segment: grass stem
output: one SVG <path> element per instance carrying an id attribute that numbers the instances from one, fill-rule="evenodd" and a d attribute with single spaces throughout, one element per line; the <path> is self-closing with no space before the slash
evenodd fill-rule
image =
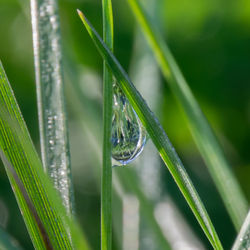
<path id="1" fill-rule="evenodd" d="M 113 77 L 111 71 L 104 60 L 103 79 L 103 164 L 102 173 L 101 196 L 101 250 L 111 250 L 112 244 L 112 176 L 111 147 L 111 140 L 112 118 L 112 87 Z M 102 0 L 103 18 L 103 38 L 104 40 L 111 50 L 113 50 L 113 22 L 112 5 L 111 0 Z"/>

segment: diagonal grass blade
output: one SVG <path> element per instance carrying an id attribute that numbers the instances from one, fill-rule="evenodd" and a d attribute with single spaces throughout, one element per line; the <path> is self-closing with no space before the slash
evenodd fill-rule
<path id="1" fill-rule="evenodd" d="M 197 193 L 184 167 L 162 127 L 157 119 L 145 102 L 130 80 L 126 73 L 112 53 L 83 14 L 79 9 L 78 13 L 84 25 L 98 50 L 109 66 L 117 80 L 120 87 L 128 99 L 141 120 L 157 149 L 161 157 L 171 173 L 179 188 L 193 212 L 210 242 L 215 249 L 223 249 L 216 232 L 200 198 Z"/>
<path id="2" fill-rule="evenodd" d="M 101 137 L 99 129 L 96 125 L 101 123 L 98 107 L 93 105 L 95 103 L 90 104 L 91 100 L 83 93 L 78 84 L 79 80 L 76 76 L 79 74 L 74 68 L 69 71 L 69 77 L 72 81 L 72 85 L 69 84 L 67 93 L 72 101 L 71 106 L 75 113 L 75 115 L 79 118 L 83 131 L 87 128 L 91 128 L 92 133 L 90 142 L 95 149 L 96 157 L 100 163 L 101 161 L 101 150 L 100 146 L 98 142 L 100 137 Z M 169 244 L 165 238 L 155 218 L 154 213 L 151 202 L 145 194 L 145 190 L 141 190 L 138 180 L 132 183 L 129 178 L 124 178 L 124 175 L 120 175 L 119 172 L 122 171 L 122 168 L 116 168 L 112 170 L 113 188 L 113 196 L 122 198 L 121 192 L 118 190 L 121 188 L 125 188 L 126 183 L 129 183 L 136 196 L 140 203 L 141 210 L 144 215 L 146 222 L 153 228 L 154 236 L 160 246 L 164 249 L 169 249 Z M 120 237 L 120 231 L 116 232 L 114 228 L 114 230 Z M 112 211 L 112 216 L 114 216 L 115 211 Z M 123 176 L 124 182 L 120 182 Z M 95 175 L 100 176 L 99 172 Z M 120 187 L 121 183 L 125 184 Z M 114 221 L 113 226 L 115 227 L 114 223 L 118 223 Z M 83 118 L 88 117 L 88 120 Z"/>
<path id="3" fill-rule="evenodd" d="M 84 236 L 72 218 L 69 218 L 58 194 L 52 186 L 47 176 L 42 169 L 42 165 L 33 145 L 26 126 L 3 68 L 0 62 L 0 142 L 1 156 L 13 190 L 15 195 L 33 244 L 36 249 L 72 249 L 77 246 L 80 249 L 89 249 Z"/>
<path id="4" fill-rule="evenodd" d="M 160 34 L 154 29 L 152 24 L 141 6 L 138 0 L 127 0 L 152 49 L 165 78 L 169 84 L 172 91 L 184 112 L 191 132 L 197 146 L 207 166 L 227 209 L 236 229 L 239 229 L 247 212 L 247 202 L 241 189 L 237 181 L 232 172 L 231 168 L 228 163 L 213 131 L 201 110 L 198 103 L 192 93 L 173 56 Z"/>
<path id="5" fill-rule="evenodd" d="M 235 242 L 232 248 L 232 250 L 240 250 L 249 249 L 250 247 L 250 211 L 249 211 L 239 233 Z"/>

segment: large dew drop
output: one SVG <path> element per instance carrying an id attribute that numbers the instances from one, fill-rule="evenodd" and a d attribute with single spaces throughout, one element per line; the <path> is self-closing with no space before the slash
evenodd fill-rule
<path id="1" fill-rule="evenodd" d="M 112 126 L 112 135 L 111 139 L 112 147 L 112 157 L 115 162 L 115 165 L 125 165 L 129 163 L 135 159 L 142 151 L 144 147 L 146 140 L 146 131 L 134 110 L 125 96 L 115 82 L 113 85 L 113 103 Z"/>

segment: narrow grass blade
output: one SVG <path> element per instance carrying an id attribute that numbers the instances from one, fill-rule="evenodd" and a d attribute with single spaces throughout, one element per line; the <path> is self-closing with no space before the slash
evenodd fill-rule
<path id="1" fill-rule="evenodd" d="M 22 250 L 22 249 L 19 245 L 17 241 L 6 232 L 0 227 L 0 249 L 3 250 Z"/>
<path id="2" fill-rule="evenodd" d="M 72 213 L 74 205 L 74 198 L 71 174 L 70 157 L 66 119 L 64 97 L 63 76 L 61 63 L 60 28 L 57 0 L 31 0 L 31 11 L 33 35 L 33 41 L 36 77 L 37 98 L 39 119 L 41 148 L 43 164 L 45 170 L 51 177 L 56 188 L 61 194 L 65 206 L 70 214 Z"/>
<path id="3" fill-rule="evenodd" d="M 91 140 L 92 145 L 95 149 L 96 154 L 96 158 L 101 162 L 101 148 L 98 148 L 99 144 L 98 143 L 100 136 L 100 132 L 95 125 L 101 122 L 97 106 L 92 106 L 88 104 L 91 102 L 84 94 L 77 84 L 80 81 L 75 77 L 79 74 L 77 72 L 73 72 L 73 68 L 71 74 L 70 72 L 69 78 L 72 82 L 72 85 L 70 85 L 67 92 L 70 96 L 72 108 L 76 114 L 79 118 L 83 128 L 91 128 L 92 133 Z M 152 205 L 150 201 L 147 197 L 144 190 L 140 189 L 138 179 L 131 184 L 130 179 L 122 178 L 124 176 L 119 174 L 119 171 L 122 171 L 122 168 L 115 168 L 113 174 L 113 195 L 118 194 L 122 200 L 123 198 L 119 189 L 125 187 L 126 183 L 132 185 L 131 190 L 134 192 L 140 203 L 140 210 L 143 212 L 146 223 L 148 224 L 150 228 L 153 228 L 154 235 L 153 236 L 161 247 L 161 249 L 168 249 L 169 245 L 162 232 L 158 224 L 155 219 L 153 209 L 151 209 Z M 122 187 L 118 187 L 118 183 L 122 183 Z M 138 192 L 135 191 L 140 190 L 141 194 Z M 88 117 L 88 120 L 83 118 Z M 125 180 L 122 182 L 120 179 Z M 100 175 L 97 172 L 96 175 Z M 117 232 L 118 235 L 121 232 Z M 114 211 L 111 213 L 114 214 Z"/>
<path id="4" fill-rule="evenodd" d="M 111 250 L 112 244 L 112 174 L 111 151 L 111 140 L 112 118 L 112 73 L 105 61 L 104 60 L 103 81 L 103 145 L 103 163 L 102 174 L 101 197 L 101 250 Z M 103 20 L 103 38 L 105 42 L 112 52 L 113 48 L 113 22 L 112 5 L 111 0 L 102 0 Z"/>
<path id="5" fill-rule="evenodd" d="M 170 87 L 186 116 L 190 130 L 200 152 L 207 166 L 227 209 L 236 229 L 239 229 L 247 212 L 247 202 L 237 181 L 232 172 L 231 168 L 228 163 L 213 131 L 201 110 L 178 66 L 175 60 L 160 34 L 154 29 L 152 24 L 146 14 L 143 10 L 138 0 L 127 0 L 153 51 L 161 69 Z"/>
<path id="6" fill-rule="evenodd" d="M 243 250 L 250 249 L 250 209 L 248 213 L 248 214 L 243 224 L 235 242 L 232 248 L 232 250 Z"/>
<path id="7" fill-rule="evenodd" d="M 102 176 L 101 199 L 101 249 L 106 250 L 111 250 L 112 240 L 112 174 L 111 151 L 111 140 L 112 112 L 112 74 L 106 63 L 104 61 L 103 66 L 104 66 L 103 71 L 103 128 L 103 159 Z M 112 51 L 113 49 L 113 22 L 112 5 L 111 0 L 102 0 L 103 20 L 103 39 Z"/>
<path id="8" fill-rule="evenodd" d="M 157 119 L 145 102 L 130 80 L 125 71 L 112 53 L 101 39 L 98 34 L 80 10 L 77 11 L 84 25 L 102 57 L 103 57 L 109 66 L 117 80 L 120 87 L 130 102 L 146 129 L 157 149 L 161 157 L 168 168 L 183 195 L 193 212 L 207 237 L 215 249 L 223 249 L 221 245 L 220 241 L 209 217 L 184 167 L 162 127 Z"/>
<path id="9" fill-rule="evenodd" d="M 28 131 L 17 104 L 1 63 L 0 64 L 0 143 L 1 157 L 4 163 L 9 179 L 27 228 L 34 246 L 37 249 L 72 249 L 77 246 L 80 249 L 88 249 L 87 244 L 82 233 L 74 222 L 68 216 L 60 198 L 52 186 L 48 178 L 42 169 L 42 165 L 31 141 Z"/>

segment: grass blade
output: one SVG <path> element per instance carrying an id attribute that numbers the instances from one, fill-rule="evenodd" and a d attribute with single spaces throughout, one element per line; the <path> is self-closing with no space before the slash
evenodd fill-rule
<path id="1" fill-rule="evenodd" d="M 106 250 L 111 250 L 112 242 L 112 174 L 111 151 L 111 142 L 112 116 L 112 85 L 113 79 L 112 73 L 105 61 L 104 60 L 103 81 L 103 118 L 103 164 L 102 173 L 101 196 L 101 249 Z M 113 22 L 112 5 L 111 0 L 102 0 L 103 18 L 103 38 L 105 42 L 109 47 L 112 52 L 113 48 Z"/>
<path id="2" fill-rule="evenodd" d="M 247 212 L 247 202 L 236 179 L 233 174 L 231 169 L 217 140 L 207 120 L 201 110 L 180 70 L 171 53 L 160 34 L 153 29 L 153 26 L 146 14 L 143 10 L 138 0 L 127 0 L 146 37 L 153 51 L 165 78 L 169 84 L 172 91 L 185 114 L 190 130 L 200 152 L 207 166 L 227 209 L 236 229 L 239 229 L 244 219 Z"/>
<path id="3" fill-rule="evenodd" d="M 48 249 L 53 249 L 52 244 L 50 240 L 43 224 L 35 208 L 33 203 L 30 198 L 23 184 L 19 178 L 15 170 L 9 162 L 5 156 L 2 151 L 0 151 L 0 155 L 3 162 L 6 167 L 11 174 L 18 188 L 22 194 L 23 198 L 25 201 L 29 210 L 34 218 L 36 222 L 42 238 L 44 244 L 47 250 Z"/>
<path id="4" fill-rule="evenodd" d="M 35 61 L 36 79 L 37 97 L 40 132 L 40 137 L 43 165 L 46 171 L 51 177 L 56 188 L 61 194 L 65 206 L 70 214 L 72 213 L 74 205 L 74 197 L 72 183 L 70 161 L 70 156 L 68 140 L 68 135 L 66 123 L 66 117 L 64 99 L 63 77 L 61 64 L 60 27 L 57 2 L 56 0 L 31 0 L 31 9 L 33 36 L 34 56 Z"/>
<path id="5" fill-rule="evenodd" d="M 90 141 L 95 149 L 96 157 L 101 163 L 101 149 L 97 147 L 99 145 L 98 141 L 101 136 L 100 130 L 98 129 L 96 125 L 101 123 L 98 106 L 90 105 L 91 100 L 86 96 L 84 94 L 78 84 L 80 80 L 76 77 L 79 73 L 72 69 L 71 74 L 69 69 L 69 79 L 71 79 L 72 83 L 69 87 L 67 92 L 70 96 L 72 108 L 76 114 L 75 115 L 80 118 L 81 127 L 82 127 L 84 131 L 86 127 L 91 128 L 92 134 Z M 154 213 L 151 202 L 146 195 L 144 190 L 140 188 L 138 180 L 131 182 L 130 178 L 125 178 L 123 174 L 118 174 L 123 171 L 123 168 L 117 168 L 113 169 L 113 196 L 123 198 L 119 190 L 117 182 L 123 184 L 122 186 L 125 190 L 125 185 L 129 185 L 132 191 L 133 191 L 140 203 L 140 209 L 144 216 L 146 222 L 149 226 L 153 228 L 154 236 L 153 236 L 161 247 L 161 249 L 169 249 L 169 244 L 165 238 L 155 218 Z M 84 119 L 84 117 L 88 117 L 88 119 Z M 96 175 L 100 175 L 97 172 Z M 111 213 L 114 214 L 114 211 Z M 120 232 L 117 233 L 120 234 Z"/>
<path id="6" fill-rule="evenodd" d="M 88 249 L 87 244 L 82 233 L 74 222 L 67 215 L 66 210 L 62 205 L 62 201 L 52 186 L 48 178 L 44 172 L 40 161 L 29 135 L 28 131 L 17 104 L 1 63 L 0 64 L 0 142 L 1 156 L 13 190 L 15 195 L 33 244 L 36 249 L 52 249 L 72 249 L 75 245 L 79 249 Z"/>
<path id="7" fill-rule="evenodd" d="M 249 249 L 250 247 L 250 211 L 249 211 L 247 216 L 243 224 L 235 242 L 232 248 L 232 250 L 242 250 Z"/>
<path id="8" fill-rule="evenodd" d="M 128 99 L 141 120 L 157 149 L 161 157 L 171 173 L 179 188 L 193 212 L 207 237 L 215 249 L 223 249 L 217 234 L 205 209 L 192 183 L 185 170 L 183 165 L 169 140 L 165 132 L 157 119 L 145 102 L 130 80 L 126 73 L 112 53 L 101 39 L 100 37 L 81 11 L 77 11 L 84 25 L 98 50 L 109 66 L 117 80 L 120 87 Z"/>

